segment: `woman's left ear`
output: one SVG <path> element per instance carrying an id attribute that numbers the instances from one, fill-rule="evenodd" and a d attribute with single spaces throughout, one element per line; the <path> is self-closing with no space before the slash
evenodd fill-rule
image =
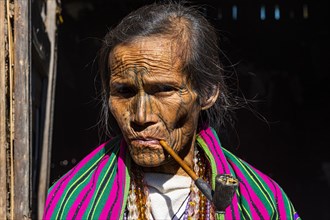
<path id="1" fill-rule="evenodd" d="M 210 91 L 210 95 L 204 99 L 202 99 L 201 105 L 201 109 L 204 110 L 205 110 L 211 107 L 215 103 L 218 98 L 220 89 L 219 90 L 219 86 L 214 86 Z"/>

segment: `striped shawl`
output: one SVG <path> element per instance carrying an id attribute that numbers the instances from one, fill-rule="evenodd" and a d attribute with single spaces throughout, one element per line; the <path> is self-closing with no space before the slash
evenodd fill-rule
<path id="1" fill-rule="evenodd" d="M 126 205 L 130 182 L 129 170 L 130 166 L 130 157 L 126 150 L 126 144 L 121 137 L 116 137 L 98 147 L 67 173 L 62 177 L 49 189 L 44 212 L 44 219 L 122 219 Z M 235 156 L 225 149 L 221 147 L 218 137 L 212 128 L 207 128 L 199 133 L 196 138 L 198 143 L 204 151 L 211 165 L 212 171 L 212 180 L 218 174 L 224 173 L 233 175 L 240 181 L 239 186 L 231 204 L 226 210 L 225 215 L 225 220 L 256 219 L 300 219 L 293 206 L 284 192 L 273 180 L 250 165 Z M 211 186 L 214 190 L 214 181 Z"/>

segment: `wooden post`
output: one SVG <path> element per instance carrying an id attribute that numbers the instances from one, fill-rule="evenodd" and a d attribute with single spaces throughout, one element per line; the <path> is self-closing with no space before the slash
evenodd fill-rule
<path id="1" fill-rule="evenodd" d="M 49 185 L 50 168 L 51 158 L 52 131 L 53 123 L 53 116 L 55 96 L 56 73 L 57 59 L 57 24 L 56 11 L 58 6 L 55 0 L 47 0 L 47 20 L 46 27 L 51 47 L 50 52 L 50 57 L 48 79 L 48 86 L 46 107 L 45 118 L 45 123 L 44 127 L 42 153 L 41 157 L 40 170 L 39 184 L 38 191 L 38 219 L 42 219 L 47 192 Z"/>
<path id="2" fill-rule="evenodd" d="M 49 38 L 51 46 L 50 57 L 34 57 L 34 75 L 32 76 L 32 5 L 32 0 L 0 0 L 0 219 L 7 220 L 42 218 L 45 196 L 48 188 L 51 144 L 56 68 L 56 14 L 57 0 L 47 0 L 47 32 L 43 27 L 41 40 L 46 33 L 47 37 L 42 48 L 48 48 L 45 52 L 49 52 Z M 37 97 L 40 93 L 33 93 L 40 84 L 32 83 L 32 77 L 40 77 L 40 81 L 48 76 L 47 82 L 41 86 L 48 86 L 45 96 L 46 101 L 41 102 L 32 98 Z M 33 149 L 42 151 L 40 170 L 38 171 L 39 158 L 38 154 L 34 159 L 38 161 L 34 168 L 34 174 L 40 171 L 39 179 L 32 178 L 32 155 Z M 46 113 L 40 117 L 42 121 L 37 120 L 36 109 Z M 47 67 L 40 73 L 35 72 L 45 62 Z M 42 146 L 37 140 L 43 140 Z M 37 19 L 35 25 L 40 26 Z M 36 42 L 38 36 L 33 35 Z M 41 104 L 36 107 L 32 104 Z M 40 195 L 38 199 L 36 194 Z"/>
<path id="3" fill-rule="evenodd" d="M 6 99 L 7 91 L 7 76 L 8 76 L 6 68 L 6 53 L 9 51 L 6 48 L 7 30 L 5 25 L 6 5 L 6 1 L 0 1 L 0 196 L 0 219 L 6 219 L 7 211 L 8 200 L 7 187 L 7 171 L 6 160 L 8 143 L 7 140 L 7 134 L 6 130 L 7 126 L 7 117 L 6 113 L 7 105 L 7 97 Z"/>
<path id="4" fill-rule="evenodd" d="M 13 159 L 13 172 L 11 176 L 13 184 L 11 191 L 11 215 L 11 219 L 29 219 L 31 203 L 30 199 L 31 185 L 30 181 L 31 169 L 31 153 L 32 149 L 31 130 L 31 69 L 31 18 L 30 13 L 31 9 L 30 5 L 32 0 L 14 0 L 14 129 L 15 127 L 14 140 Z"/>

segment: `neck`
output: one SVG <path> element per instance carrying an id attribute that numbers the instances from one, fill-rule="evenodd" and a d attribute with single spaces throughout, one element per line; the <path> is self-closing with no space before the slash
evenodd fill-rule
<path id="1" fill-rule="evenodd" d="M 132 174 L 132 178 L 130 194 L 128 197 L 129 202 L 127 203 L 128 215 L 132 219 L 137 219 L 138 217 L 141 219 L 148 219 L 148 216 L 151 216 L 150 201 L 148 188 L 145 185 L 144 175 L 143 173 L 147 170 L 142 171 L 140 166 L 133 166 L 131 170 Z M 185 212 L 186 219 L 199 219 L 200 214 L 208 219 L 213 219 L 214 215 L 214 211 L 213 207 L 206 197 L 198 189 L 193 180 L 192 182 L 190 196 Z M 192 147 L 192 155 L 193 159 L 188 160 L 194 165 L 191 165 L 198 176 L 204 179 L 209 183 L 209 179 L 211 176 L 211 170 L 209 164 L 206 164 L 206 160 L 205 156 L 203 152 L 198 152 L 198 148 Z M 172 167 L 172 165 L 161 166 L 156 168 L 151 169 L 146 172 L 153 172 L 170 173 L 169 169 L 165 169 L 166 166 L 171 168 L 174 167 L 174 163 Z M 170 174 L 177 175 L 181 175 L 188 176 L 182 169 L 178 168 L 175 173 Z M 183 157 L 187 163 L 187 159 L 188 153 L 186 157 Z M 164 168 L 166 172 L 161 172 Z M 154 171 L 159 170 L 161 171 Z"/>

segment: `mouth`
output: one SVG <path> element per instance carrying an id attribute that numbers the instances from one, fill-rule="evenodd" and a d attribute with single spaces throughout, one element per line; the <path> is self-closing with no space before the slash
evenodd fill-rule
<path id="1" fill-rule="evenodd" d="M 139 146 L 148 147 L 156 149 L 157 148 L 161 148 L 161 146 L 159 142 L 160 139 L 154 138 L 133 138 L 135 139 L 131 139 L 131 145 L 135 146 Z"/>

